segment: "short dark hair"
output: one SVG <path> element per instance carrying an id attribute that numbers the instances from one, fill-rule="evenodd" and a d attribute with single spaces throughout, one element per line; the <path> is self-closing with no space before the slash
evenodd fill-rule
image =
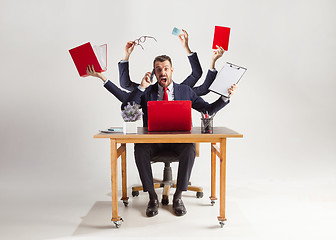
<path id="1" fill-rule="evenodd" d="M 170 63 L 172 67 L 172 61 L 170 57 L 166 55 L 159 55 L 161 56 L 157 56 L 154 60 L 153 63 L 153 67 L 155 67 L 155 63 L 156 61 L 163 62 L 167 60 L 170 62 Z"/>

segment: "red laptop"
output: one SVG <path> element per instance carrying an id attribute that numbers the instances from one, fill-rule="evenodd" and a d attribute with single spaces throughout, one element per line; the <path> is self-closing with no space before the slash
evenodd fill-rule
<path id="1" fill-rule="evenodd" d="M 191 101 L 148 101 L 147 105 L 148 109 L 148 131 L 191 131 Z"/>

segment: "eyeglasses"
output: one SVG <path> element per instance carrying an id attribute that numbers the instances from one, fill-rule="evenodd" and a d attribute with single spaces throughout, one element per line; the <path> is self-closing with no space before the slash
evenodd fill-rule
<path id="1" fill-rule="evenodd" d="M 138 45 L 144 50 L 143 46 L 139 43 L 143 43 L 145 42 L 147 38 L 151 38 L 155 40 L 157 43 L 157 41 L 154 37 L 148 36 L 141 36 L 141 37 L 133 41 L 135 44 L 136 45 Z"/>

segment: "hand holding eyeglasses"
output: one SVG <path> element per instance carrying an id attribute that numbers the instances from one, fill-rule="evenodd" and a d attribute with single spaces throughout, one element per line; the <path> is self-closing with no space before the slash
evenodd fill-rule
<path id="1" fill-rule="evenodd" d="M 134 49 L 134 47 L 138 45 L 144 50 L 143 46 L 141 44 L 145 42 L 147 39 L 148 38 L 154 39 L 157 43 L 157 41 L 154 37 L 148 36 L 141 36 L 140 38 L 136 39 L 133 41 L 128 41 L 126 44 L 124 51 L 124 56 L 122 60 L 127 61 L 128 61 L 130 56 Z"/>
<path id="2" fill-rule="evenodd" d="M 128 61 L 130 56 L 133 51 L 135 46 L 135 42 L 133 41 L 128 41 L 126 44 L 124 51 L 124 56 L 123 60 L 126 61 Z"/>

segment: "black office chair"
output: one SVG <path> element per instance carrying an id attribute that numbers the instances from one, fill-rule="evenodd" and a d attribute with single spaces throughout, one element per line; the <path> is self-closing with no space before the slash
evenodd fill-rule
<path id="1" fill-rule="evenodd" d="M 169 196 L 170 188 L 176 188 L 176 181 L 172 179 L 172 170 L 170 164 L 173 162 L 178 162 L 179 160 L 177 154 L 174 153 L 169 151 L 164 151 L 166 152 L 161 152 L 153 156 L 151 160 L 152 163 L 163 162 L 165 165 L 163 172 L 163 179 L 161 180 L 154 179 L 154 187 L 155 189 L 159 188 L 163 188 L 163 194 L 161 203 L 164 205 L 168 205 L 169 201 Z M 196 197 L 198 198 L 202 198 L 203 196 L 203 188 L 201 187 L 191 186 L 191 184 L 189 181 L 188 191 L 195 191 L 196 193 Z M 132 196 L 134 197 L 139 195 L 139 191 L 140 191 L 144 190 L 142 186 L 134 186 L 136 187 L 132 187 Z M 199 155 L 199 143 L 196 143 L 196 157 L 200 156 Z"/>

